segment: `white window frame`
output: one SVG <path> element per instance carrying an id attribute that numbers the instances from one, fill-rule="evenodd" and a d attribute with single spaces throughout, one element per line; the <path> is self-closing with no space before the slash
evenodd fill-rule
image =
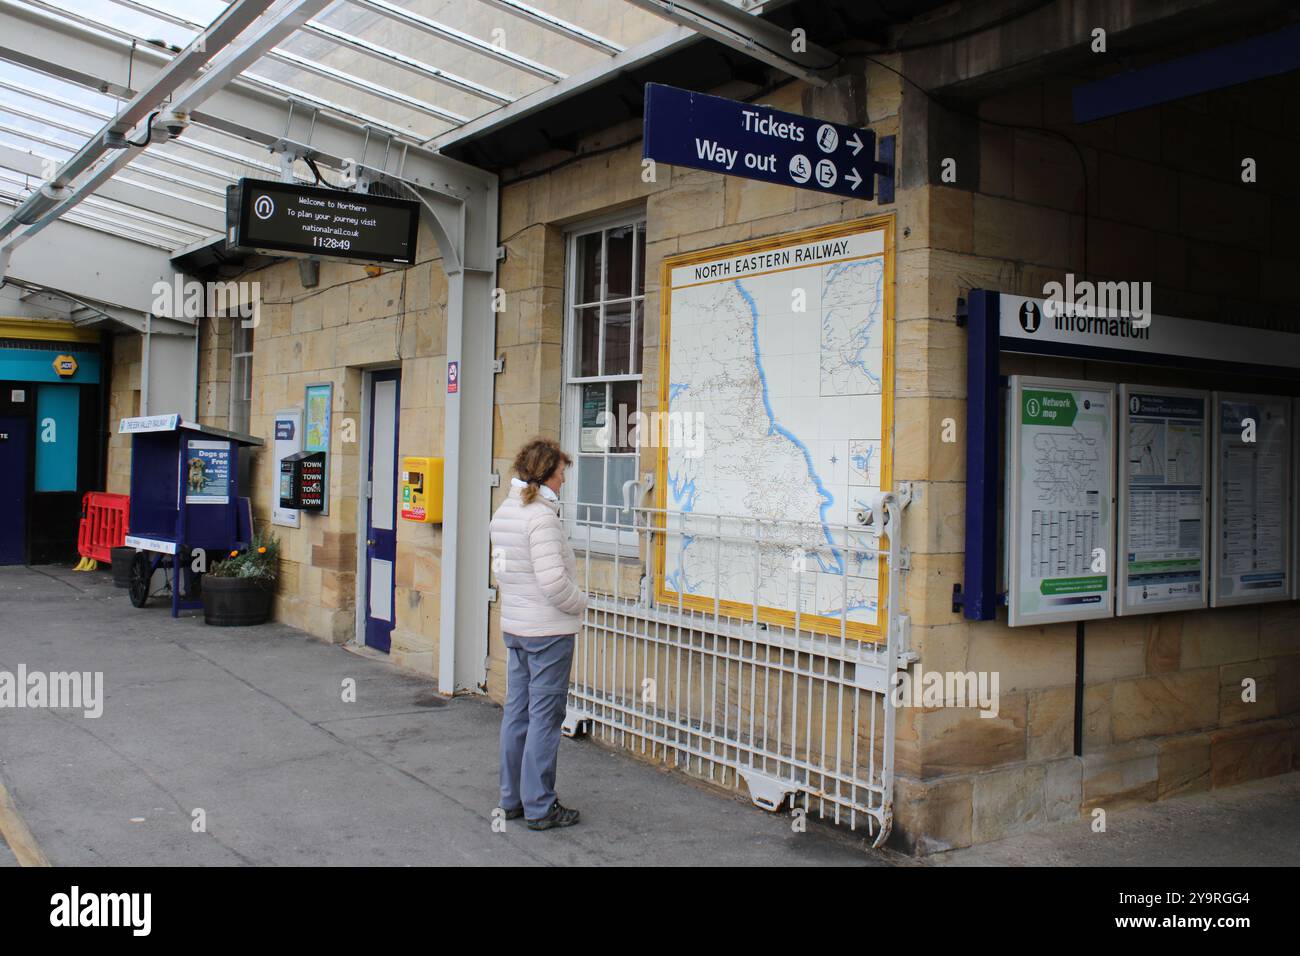
<path id="1" fill-rule="evenodd" d="M 227 420 L 229 430 L 244 433 L 251 433 L 251 424 L 252 392 L 253 388 L 252 371 L 253 351 L 255 347 L 256 325 L 247 325 L 248 339 L 248 352 L 236 352 L 236 340 L 244 318 L 237 313 L 222 318 L 231 323 L 230 330 L 231 338 L 230 347 L 229 402 Z M 236 427 L 235 409 L 237 400 L 235 371 L 238 358 L 247 358 L 247 369 L 249 397 L 237 399 L 248 404 L 248 420 L 241 429 Z"/>
<path id="2" fill-rule="evenodd" d="M 573 546 L 580 551 L 590 545 L 591 553 L 637 555 L 639 551 L 636 535 L 627 530 L 619 532 L 595 525 L 580 524 L 577 520 L 577 503 L 583 385 L 629 381 L 638 383 L 638 410 L 644 408 L 643 382 L 645 341 L 643 328 L 641 340 L 642 355 L 637 357 L 640 372 L 617 375 L 579 376 L 573 373 L 579 345 L 579 331 L 576 320 L 578 240 L 585 235 L 622 226 L 640 226 L 644 231 L 647 221 L 645 208 L 637 208 L 585 221 L 570 228 L 565 235 L 564 333 L 562 355 L 561 420 L 561 444 L 575 461 L 562 490 L 564 513 L 572 518 L 565 521 Z M 644 328 L 647 278 L 634 240 L 633 245 L 632 286 L 630 298 L 633 303 L 630 336 L 635 341 L 638 318 Z M 605 303 L 605 285 L 608 275 L 603 242 L 600 302 Z M 642 284 L 639 295 L 635 290 L 636 269 L 642 269 Z M 640 452 L 638 448 L 634 476 L 640 477 Z M 620 521 L 626 521 L 629 516 L 620 516 Z"/>

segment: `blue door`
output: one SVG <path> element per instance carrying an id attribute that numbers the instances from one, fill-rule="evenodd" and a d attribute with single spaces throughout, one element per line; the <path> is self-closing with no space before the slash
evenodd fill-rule
<path id="1" fill-rule="evenodd" d="M 394 623 L 394 573 L 396 550 L 396 508 L 398 463 L 397 459 L 400 404 L 400 373 L 396 370 L 374 372 L 371 377 L 370 405 L 367 520 L 366 529 L 366 596 L 365 645 L 385 652 L 389 651 Z"/>
<path id="2" fill-rule="evenodd" d="M 29 464 L 28 449 L 29 427 L 27 419 L 0 417 L 0 565 L 23 564 L 26 559 L 26 544 Z"/>

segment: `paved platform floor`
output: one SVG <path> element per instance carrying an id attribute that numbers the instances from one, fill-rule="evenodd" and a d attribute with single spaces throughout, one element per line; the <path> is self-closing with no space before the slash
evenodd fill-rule
<path id="1" fill-rule="evenodd" d="M 665 865 L 918 865 L 918 860 L 868 849 L 862 839 L 813 825 L 802 835 L 791 831 L 790 820 L 586 740 L 563 740 L 560 761 L 560 796 L 584 812 L 581 826 L 537 834 L 512 821 L 503 834 L 492 831 L 500 708 L 482 698 L 440 699 L 432 682 L 281 625 L 231 629 L 206 627 L 198 615 L 173 621 L 163 604 L 137 611 L 104 571 L 84 575 L 65 568 L 0 568 L 0 671 L 103 671 L 105 712 L 98 720 L 63 710 L 0 709 L 0 779 L 52 865 Z M 1109 835 L 1094 835 L 1080 822 L 926 860 L 928 864 L 1188 864 L 1298 862 L 1300 774 L 1274 780 L 1112 815 Z M 357 702 L 342 702 L 343 679 L 356 680 Z M 206 815 L 206 833 L 191 828 L 196 808 Z M 0 839 L 0 867 L 16 863 Z"/>
<path id="2" fill-rule="evenodd" d="M 207 628 L 200 616 L 173 620 L 162 603 L 137 611 L 106 572 L 75 573 L 65 568 L 0 568 L 0 670 L 103 671 L 105 684 L 104 716 L 92 720 L 71 711 L 0 709 L 0 776 L 40 846 L 53 865 L 303 865 L 654 864 L 880 865 L 888 856 L 865 851 L 862 841 L 823 832 L 792 833 L 787 817 L 772 815 L 585 740 L 563 740 L 559 768 L 560 797 L 583 812 L 583 823 L 568 830 L 536 833 L 511 820 L 504 833 L 492 832 L 500 708 L 483 698 L 440 698 L 433 683 L 281 625 L 241 628 Z M 342 702 L 343 679 L 356 680 L 357 703 Z M 206 833 L 191 832 L 194 809 L 206 812 Z"/>

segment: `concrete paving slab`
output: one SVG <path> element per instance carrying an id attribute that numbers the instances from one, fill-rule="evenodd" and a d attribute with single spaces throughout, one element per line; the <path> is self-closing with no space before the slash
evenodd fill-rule
<path id="1" fill-rule="evenodd" d="M 1093 832 L 1090 818 L 1067 824 L 1055 825 L 980 846 L 951 851 L 928 858 L 933 865 L 1158 866 L 1181 867 L 1226 866 L 1300 866 L 1300 774 L 1295 772 L 1236 786 L 1144 805 L 1108 815 L 1105 832 Z"/>
<path id="2" fill-rule="evenodd" d="M 895 857 L 867 851 L 863 841 L 814 826 L 805 835 L 791 832 L 788 817 L 773 816 L 588 741 L 563 740 L 560 761 L 561 794 L 585 814 L 579 828 L 535 834 L 513 820 L 502 834 L 492 830 L 500 708 L 481 698 L 438 699 L 433 682 L 278 625 L 238 629 L 208 628 L 197 615 L 173 621 L 162 604 L 137 611 L 104 573 L 74 574 L 67 569 L 0 569 L 0 669 L 102 671 L 105 679 L 105 714 L 93 720 L 71 711 L 0 710 L 0 764 L 28 824 L 55 865 L 294 865 L 689 864 L 704 861 L 741 865 L 882 865 Z M 356 680 L 357 702 L 343 702 L 343 679 Z M 194 833 L 194 810 L 205 812 L 206 832 Z"/>
<path id="3" fill-rule="evenodd" d="M 560 758 L 560 795 L 583 812 L 583 824 L 561 832 L 534 833 L 512 820 L 502 834 L 492 830 L 500 708 L 481 697 L 440 698 L 432 681 L 394 668 L 381 658 L 325 644 L 284 625 L 226 629 L 206 627 L 197 613 L 174 621 L 162 604 L 137 611 L 105 571 L 82 575 L 67 568 L 0 568 L 0 670 L 95 671 L 104 673 L 104 716 L 93 720 L 73 711 L 0 709 L 0 777 L 53 865 L 688 865 L 701 863 L 748 866 L 987 865 L 1294 865 L 1300 862 L 1300 773 L 1110 814 L 1106 834 L 1093 834 L 1084 820 L 918 861 L 868 848 L 862 838 L 812 823 L 805 834 L 793 833 L 787 816 L 766 814 L 740 798 L 586 740 L 563 740 Z M 343 680 L 356 681 L 356 702 L 343 701 Z M 0 842 L 0 866 L 15 865 L 13 854 Z M 195 810 L 202 810 L 205 828 L 196 831 Z"/>

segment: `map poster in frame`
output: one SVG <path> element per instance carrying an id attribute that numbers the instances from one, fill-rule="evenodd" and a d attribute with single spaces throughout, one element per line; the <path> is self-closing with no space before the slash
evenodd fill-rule
<path id="1" fill-rule="evenodd" d="M 1213 433 L 1212 509 L 1214 529 L 1211 545 L 1211 607 L 1289 600 L 1291 595 L 1290 508 L 1291 427 L 1292 402 L 1290 397 L 1214 392 L 1212 405 Z"/>
<path id="2" fill-rule="evenodd" d="M 702 439 L 688 444 L 657 440 L 656 501 L 663 517 L 656 537 L 655 594 L 661 604 L 857 640 L 880 641 L 884 635 L 886 570 L 881 538 L 857 520 L 878 491 L 891 487 L 893 376 L 894 218 L 885 215 L 669 257 L 661 264 L 659 411 L 669 422 L 659 435 L 686 434 Z"/>
<path id="3" fill-rule="evenodd" d="M 305 386 L 304 400 L 302 450 L 309 452 L 325 452 L 324 499 L 323 506 L 318 514 L 329 515 L 329 495 L 331 464 L 330 446 L 332 423 L 332 405 L 333 383 L 318 383 Z"/>
<path id="4" fill-rule="evenodd" d="M 1117 614 L 1121 616 L 1206 607 L 1208 594 L 1209 462 L 1209 392 L 1142 385 L 1120 385 L 1118 406 L 1120 451 L 1118 463 Z"/>
<path id="5" fill-rule="evenodd" d="M 1016 376 L 1010 377 L 1008 399 L 1009 458 L 1006 494 L 1008 517 L 1008 624 L 1014 626 L 1104 618 L 1114 616 L 1115 385 L 1109 383 Z"/>

